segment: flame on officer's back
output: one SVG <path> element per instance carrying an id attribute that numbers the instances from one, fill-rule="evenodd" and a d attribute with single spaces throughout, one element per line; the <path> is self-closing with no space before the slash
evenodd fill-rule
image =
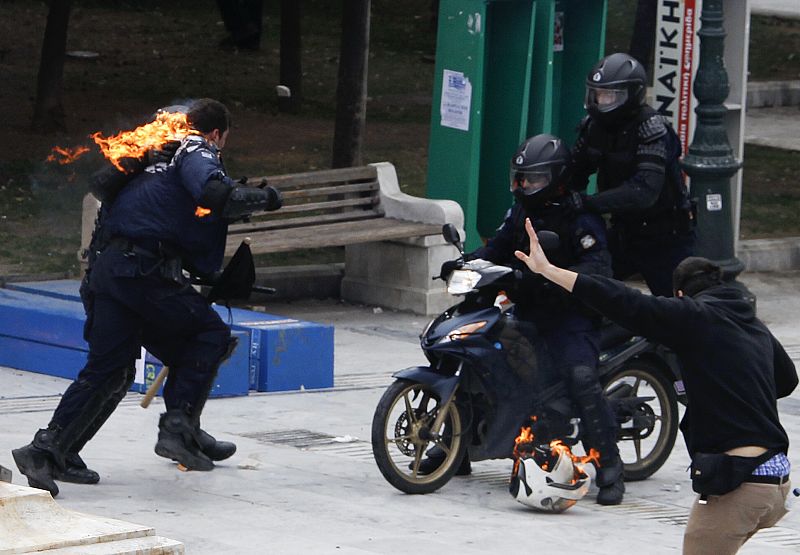
<path id="1" fill-rule="evenodd" d="M 125 170 L 119 162 L 120 158 L 132 158 L 141 159 L 149 149 L 159 147 L 168 141 L 179 140 L 190 134 L 200 134 L 191 128 L 184 113 L 174 113 L 159 111 L 153 121 L 128 131 L 123 131 L 114 136 L 104 137 L 99 131 L 90 136 L 99 147 L 103 155 L 118 169 L 124 172 Z"/>

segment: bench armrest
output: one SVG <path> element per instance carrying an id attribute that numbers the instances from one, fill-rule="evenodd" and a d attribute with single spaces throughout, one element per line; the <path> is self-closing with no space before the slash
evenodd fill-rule
<path id="1" fill-rule="evenodd" d="M 464 237 L 464 217 L 462 208 L 457 202 L 450 200 L 437 200 L 415 197 L 401 192 L 394 165 L 388 162 L 369 164 L 377 169 L 381 204 L 386 217 L 431 224 L 442 225 L 446 223 L 452 223 Z"/>

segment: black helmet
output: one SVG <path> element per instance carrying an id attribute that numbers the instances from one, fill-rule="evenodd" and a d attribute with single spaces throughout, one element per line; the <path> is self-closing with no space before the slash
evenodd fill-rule
<path id="1" fill-rule="evenodd" d="M 624 53 L 615 53 L 600 60 L 588 73 L 586 81 L 586 94 L 584 106 L 592 118 L 597 120 L 601 123 L 615 123 L 637 112 L 645 102 L 647 76 L 644 68 L 637 60 Z"/>
<path id="2" fill-rule="evenodd" d="M 527 208 L 534 208 L 553 198 L 558 191 L 558 187 L 562 183 L 570 156 L 568 149 L 559 138 L 548 134 L 541 134 L 529 138 L 519 146 L 511 160 L 510 175 L 510 189 L 517 199 Z"/>

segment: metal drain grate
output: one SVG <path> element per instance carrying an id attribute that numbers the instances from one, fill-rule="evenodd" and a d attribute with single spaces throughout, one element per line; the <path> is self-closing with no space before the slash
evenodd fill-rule
<path id="1" fill-rule="evenodd" d="M 0 399 L 0 415 L 7 414 L 15 414 L 35 412 L 53 412 L 61 400 L 61 395 L 51 395 L 49 396 L 40 396 L 20 397 Z M 140 394 L 136 393 L 127 395 L 120 403 L 121 406 L 138 404 L 141 398 Z"/>
<path id="2" fill-rule="evenodd" d="M 672 525 L 685 526 L 688 520 L 688 509 L 660 504 L 641 499 L 630 500 L 626 499 L 621 505 L 611 506 L 593 506 L 597 510 L 610 511 L 625 515 L 643 519 L 652 520 Z"/>
<path id="3" fill-rule="evenodd" d="M 357 374 L 345 374 L 334 377 L 334 389 L 339 390 L 352 390 L 378 388 L 387 387 L 393 380 L 391 374 L 380 372 L 379 373 Z"/>
<path id="4" fill-rule="evenodd" d="M 279 431 L 250 433 L 241 435 L 267 444 L 285 445 L 305 450 L 352 458 L 365 461 L 374 461 L 370 442 L 359 440 L 340 439 L 332 435 L 301 429 Z"/>

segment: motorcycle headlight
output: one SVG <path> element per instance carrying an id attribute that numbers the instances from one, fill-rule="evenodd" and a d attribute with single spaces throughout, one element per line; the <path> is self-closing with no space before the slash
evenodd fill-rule
<path id="1" fill-rule="evenodd" d="M 445 343 L 451 341 L 464 339 L 484 327 L 487 323 L 487 321 L 480 321 L 467 324 L 456 329 L 450 332 L 438 341 L 439 344 Z"/>
<path id="2" fill-rule="evenodd" d="M 453 271 L 447 282 L 447 289 L 448 293 L 455 295 L 465 294 L 473 290 L 481 279 L 481 275 L 479 273 L 472 270 L 461 269 Z"/>

